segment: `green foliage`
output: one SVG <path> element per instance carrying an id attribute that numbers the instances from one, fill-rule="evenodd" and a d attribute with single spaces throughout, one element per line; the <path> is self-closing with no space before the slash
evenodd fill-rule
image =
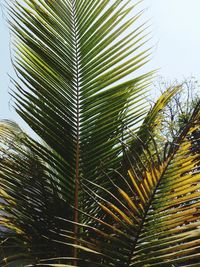
<path id="1" fill-rule="evenodd" d="M 162 117 L 162 122 L 158 130 L 157 135 L 160 135 L 161 140 L 163 138 L 171 142 L 180 132 L 188 122 L 193 111 L 200 99 L 199 86 L 198 80 L 192 76 L 180 81 L 176 80 L 172 81 L 168 81 L 161 77 L 158 80 L 154 85 L 156 91 L 162 93 L 169 87 L 174 87 L 179 86 L 180 88 L 179 92 L 177 92 L 167 104 L 161 113 Z"/>
<path id="2" fill-rule="evenodd" d="M 153 266 L 199 266 L 199 227 L 200 215 L 198 207 L 200 194 L 199 187 L 199 154 L 194 145 L 198 140 L 194 133 L 199 129 L 200 107 L 198 102 L 188 122 L 170 146 L 158 149 L 154 133 L 161 119 L 161 112 L 179 88 L 170 88 L 160 97 L 154 107 L 150 110 L 145 97 L 153 72 L 137 76 L 137 72 L 148 60 L 149 50 L 141 51 L 146 41 L 145 26 L 136 24 L 142 12 L 132 15 L 138 4 L 130 1 L 90 0 L 52 0 L 16 1 L 8 7 L 10 15 L 10 23 L 14 36 L 14 45 L 16 49 L 14 65 L 18 75 L 13 94 L 17 111 L 20 115 L 40 137 L 42 141 L 37 141 L 26 135 L 16 124 L 6 121 L 0 123 L 0 189 L 1 203 L 0 224 L 2 228 L 0 239 L 0 258 L 2 266 L 50 266 L 54 267 L 87 266 L 99 267 Z"/>

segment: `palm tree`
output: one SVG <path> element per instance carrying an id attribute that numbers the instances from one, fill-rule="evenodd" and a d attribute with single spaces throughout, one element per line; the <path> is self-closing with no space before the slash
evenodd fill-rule
<path id="1" fill-rule="evenodd" d="M 15 56 L 14 65 L 18 78 L 13 81 L 15 89 L 12 93 L 18 113 L 40 137 L 41 141 L 35 140 L 24 133 L 15 123 L 4 121 L 0 124 L 1 141 L 0 154 L 0 179 L 1 211 L 0 222 L 2 229 L 0 238 L 1 260 L 2 266 L 50 266 L 58 267 L 83 266 L 113 266 L 117 267 L 130 266 L 198 266 L 200 262 L 199 257 L 199 218 L 200 176 L 198 171 L 199 157 L 193 144 L 197 141 L 190 138 L 199 125 L 200 105 L 197 105 L 187 124 L 171 145 L 160 148 L 156 144 L 155 128 L 159 121 L 159 112 L 180 88 L 170 88 L 162 95 L 153 108 L 149 110 L 145 97 L 153 72 L 138 75 L 136 71 L 148 61 L 149 49 L 141 51 L 146 42 L 145 25 L 138 26 L 138 22 L 141 12 L 132 15 L 132 10 L 137 10 L 137 3 L 129 1 L 91 0 L 28 0 L 16 1 L 8 7 L 10 15 L 9 21 L 14 37 Z"/>

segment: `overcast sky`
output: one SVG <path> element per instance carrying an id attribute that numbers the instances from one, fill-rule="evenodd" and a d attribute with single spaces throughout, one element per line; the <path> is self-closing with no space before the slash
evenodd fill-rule
<path id="1" fill-rule="evenodd" d="M 147 14 L 151 19 L 153 37 L 153 41 L 156 45 L 155 50 L 151 64 L 155 67 L 160 67 L 160 74 L 170 78 L 182 78 L 186 76 L 194 75 L 200 77 L 200 5 L 200 0 L 144 0 L 143 6 L 149 7 Z"/>
<path id="2" fill-rule="evenodd" d="M 159 74 L 167 78 L 172 80 L 176 78 L 180 79 L 194 75 L 200 80 L 200 14 L 200 0 L 144 0 L 140 7 L 146 8 L 145 19 L 150 19 L 153 39 L 151 41 L 154 46 L 152 58 L 151 62 L 148 65 L 148 70 L 160 68 Z M 19 121 L 10 105 L 8 93 L 9 82 L 8 73 L 12 74 L 10 59 L 9 44 L 9 34 L 8 29 L 2 15 L 0 17 L 0 51 L 1 55 L 0 60 L 0 119 L 4 118 L 13 119 Z"/>

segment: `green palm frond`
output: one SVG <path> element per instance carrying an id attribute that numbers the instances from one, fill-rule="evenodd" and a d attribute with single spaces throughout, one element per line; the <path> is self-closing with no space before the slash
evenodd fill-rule
<path id="1" fill-rule="evenodd" d="M 80 175 L 80 170 L 92 179 L 93 173 L 102 161 L 111 167 L 119 163 L 119 157 L 115 156 L 122 150 L 119 144 L 119 138 L 127 139 L 128 135 L 124 131 L 127 127 L 135 125 L 143 118 L 148 106 L 144 100 L 144 96 L 150 73 L 139 76 L 132 76 L 128 81 L 120 82 L 124 78 L 138 69 L 148 60 L 149 50 L 141 52 L 141 48 L 145 41 L 144 26 L 138 26 L 134 28 L 132 26 L 139 18 L 141 14 L 132 15 L 132 10 L 137 7 L 136 1 L 133 5 L 130 1 L 69 1 L 65 0 L 53 1 L 29 1 L 24 5 L 19 1 L 15 1 L 14 8 L 10 7 L 10 23 L 15 36 L 15 44 L 17 48 L 15 66 L 21 81 L 16 84 L 18 91 L 14 93 L 18 113 L 42 138 L 47 144 L 66 160 L 68 167 L 67 177 L 73 178 Z"/>
<path id="2" fill-rule="evenodd" d="M 11 262 L 19 265 L 23 260 L 28 263 L 37 262 L 37 258 L 43 258 L 56 256 L 59 250 L 59 255 L 62 256 L 62 245 L 55 247 L 49 240 L 54 239 L 54 232 L 56 228 L 63 229 L 63 222 L 54 218 L 66 213 L 71 220 L 73 215 L 73 210 L 64 199 L 69 192 L 64 192 L 61 182 L 62 181 L 61 170 L 57 171 L 59 169 L 58 158 L 52 154 L 51 150 L 40 145 L 40 148 L 43 154 L 43 159 L 34 153 L 35 141 L 29 139 L 27 135 L 22 132 L 18 126 L 10 122 L 0 122 L 1 141 L 0 152 L 1 156 L 0 165 L 0 180 L 1 210 L 0 218 L 1 230 L 1 265 L 7 264 Z M 57 165 L 52 169 L 53 164 Z M 39 147 L 37 147 L 37 152 L 39 151 Z M 65 172 L 64 168 L 62 171 Z"/>

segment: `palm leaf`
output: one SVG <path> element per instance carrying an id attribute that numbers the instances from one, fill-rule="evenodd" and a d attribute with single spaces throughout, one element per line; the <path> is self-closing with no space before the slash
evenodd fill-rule
<path id="1" fill-rule="evenodd" d="M 1 134 L 1 141 L 0 152 L 1 156 L 0 167 L 0 181 L 1 207 L 0 222 L 2 230 L 0 239 L 2 254 L 0 258 L 1 265 L 5 264 L 5 266 L 11 262 L 16 264 L 27 263 L 36 263 L 38 258 L 55 257 L 58 253 L 61 257 L 63 254 L 62 245 L 54 246 L 52 241 L 48 241 L 54 239 L 54 233 L 55 229 L 63 229 L 63 222 L 54 218 L 67 213 L 69 218 L 73 218 L 73 211 L 63 198 L 69 196 L 69 192 L 64 192 L 62 184 L 62 173 L 65 173 L 64 165 L 58 164 L 59 159 L 52 152 L 48 147 L 40 146 L 35 141 L 28 138 L 15 123 L 7 122 L 3 122 L 0 124 Z M 41 150 L 43 155 L 42 158 L 34 153 L 34 148 L 37 144 L 37 151 Z M 71 225 L 68 229 L 74 233 Z M 56 167 L 52 168 L 53 164 Z"/>
<path id="2" fill-rule="evenodd" d="M 158 266 L 161 262 L 163 266 L 188 264 L 191 263 L 199 263 L 198 256 L 198 229 L 199 215 L 198 211 L 199 193 L 199 154 L 196 153 L 191 138 L 192 133 L 199 127 L 199 104 L 189 128 L 188 125 L 177 141 L 179 145 L 174 147 L 168 158 L 165 162 L 166 165 L 157 184 L 144 222 L 142 230 L 137 243 L 132 262 L 136 266 Z M 148 259 L 144 254 L 148 246 Z"/>
<path id="3" fill-rule="evenodd" d="M 161 162 L 155 159 L 154 155 L 145 145 L 142 153 L 146 153 L 146 161 L 142 158 L 143 164 L 139 165 L 134 161 L 130 163 L 132 167 L 128 171 L 128 176 L 123 176 L 118 173 L 118 182 L 114 183 L 112 179 L 109 181 L 113 184 L 112 191 L 107 190 L 106 187 L 86 181 L 84 186 L 100 209 L 96 214 L 98 219 L 103 221 L 100 226 L 96 224 L 98 229 L 102 229 L 107 236 L 102 237 L 99 249 L 108 257 L 101 258 L 102 262 L 107 266 L 137 266 L 180 266 L 194 266 L 199 264 L 199 196 L 200 198 L 199 183 L 200 179 L 199 172 L 199 155 L 194 145 L 196 141 L 193 134 L 199 127 L 200 119 L 199 104 L 196 109 L 189 124 L 188 124 L 172 146 L 166 159 Z M 96 187 L 96 190 L 90 190 L 91 184 Z M 107 256 L 112 255 L 112 260 Z M 101 238 L 97 236 L 97 241 Z"/>
<path id="4" fill-rule="evenodd" d="M 67 176 L 74 179 L 77 175 L 78 180 L 81 172 L 92 180 L 93 172 L 102 161 L 106 166 L 111 158 L 116 160 L 110 161 L 112 166 L 120 161 L 117 155 L 121 149 L 119 142 L 124 128 L 141 120 L 144 114 L 145 103 L 142 95 L 145 91 L 147 81 L 149 74 L 145 74 L 138 77 L 133 77 L 128 81 L 119 83 L 122 79 L 142 66 L 147 60 L 148 51 L 139 52 L 144 40 L 143 26 L 127 31 L 140 17 L 140 13 L 128 18 L 129 13 L 135 8 L 136 4 L 131 4 L 129 0 L 124 2 L 118 1 L 113 2 L 107 1 L 67 1 L 63 0 L 55 1 L 27 1 L 25 6 L 15 1 L 14 8 L 10 9 L 10 23 L 15 36 L 15 45 L 17 49 L 15 66 L 21 80 L 16 85 L 18 92 L 13 94 L 16 99 L 16 108 L 18 112 L 24 119 L 42 138 L 47 144 L 66 160 L 68 167 Z M 139 109 L 139 105 L 144 107 Z"/>

